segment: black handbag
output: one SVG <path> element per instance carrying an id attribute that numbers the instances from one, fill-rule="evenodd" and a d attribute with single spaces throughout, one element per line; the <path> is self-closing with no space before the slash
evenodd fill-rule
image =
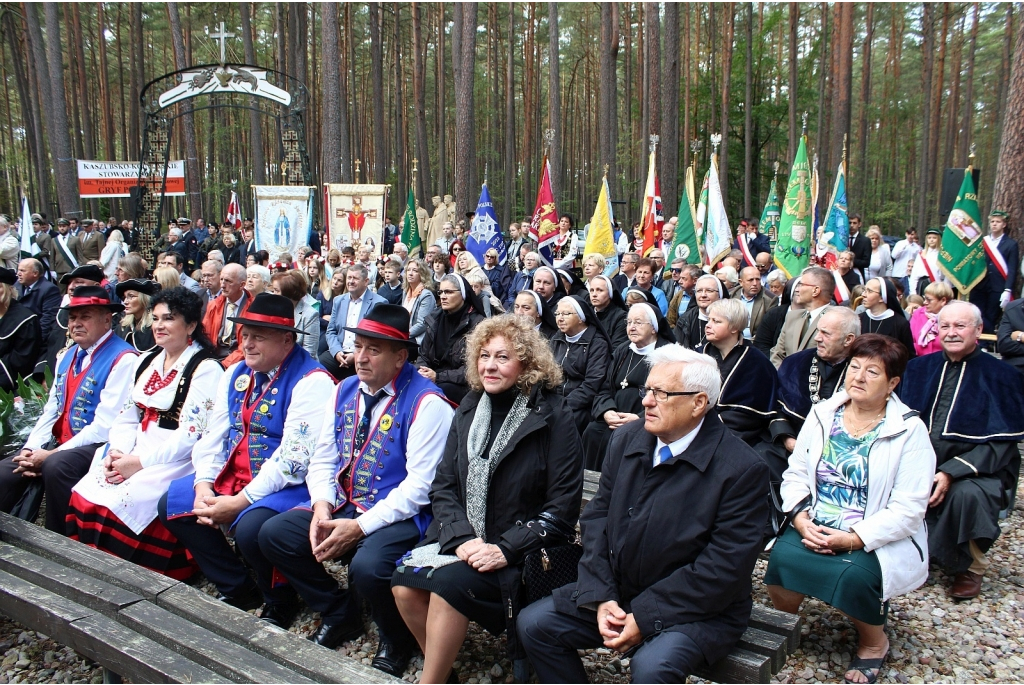
<path id="1" fill-rule="evenodd" d="M 772 549 L 775 543 L 785 532 L 798 514 L 806 509 L 811 502 L 811 495 L 807 495 L 788 512 L 783 510 L 780 490 L 781 483 L 773 481 L 770 485 L 770 496 L 772 507 L 770 519 L 774 535 L 765 547 L 766 552 Z"/>
<path id="2" fill-rule="evenodd" d="M 578 574 L 578 565 L 583 553 L 583 548 L 575 528 L 549 512 L 543 512 L 536 519 L 525 524 L 531 528 L 541 528 L 539 535 L 545 539 L 546 545 L 539 550 L 526 555 L 522 570 L 522 581 L 525 586 L 528 604 L 551 595 L 554 590 L 577 580 Z"/>

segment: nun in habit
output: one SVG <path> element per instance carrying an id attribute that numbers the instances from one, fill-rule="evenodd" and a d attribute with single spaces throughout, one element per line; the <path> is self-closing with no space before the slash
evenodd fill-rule
<path id="1" fill-rule="evenodd" d="M 629 343 L 626 328 L 627 308 L 619 292 L 615 289 L 611 279 L 604 275 L 597 275 L 590 279 L 589 288 L 590 302 L 596 311 L 597 317 L 610 339 L 612 353 L 622 345 Z"/>
<path id="2" fill-rule="evenodd" d="M 563 370 L 563 383 L 554 390 L 564 397 L 567 405 L 571 409 L 578 430 L 582 433 L 590 421 L 594 399 L 603 386 L 612 352 L 609 339 L 590 303 L 576 296 L 568 296 L 558 302 L 556 314 L 559 331 L 551 339 L 550 344 L 555 360 Z"/>
<path id="3" fill-rule="evenodd" d="M 680 345 L 698 352 L 704 352 L 706 343 L 705 330 L 708 319 L 707 310 L 711 303 L 727 298 L 722 283 L 716 276 L 706 275 L 698 278 L 694 287 L 694 293 L 698 307 L 691 307 L 678 318 L 674 331 L 675 339 Z"/>
<path id="4" fill-rule="evenodd" d="M 904 345 L 911 359 L 917 355 L 909 323 L 899 301 L 895 286 L 890 278 L 878 277 L 869 280 L 865 285 L 862 303 L 865 308 L 861 315 L 861 334 L 874 333 L 891 337 Z"/>

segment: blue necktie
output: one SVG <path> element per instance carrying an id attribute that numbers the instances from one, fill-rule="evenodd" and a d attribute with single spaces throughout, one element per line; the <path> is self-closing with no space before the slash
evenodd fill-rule
<path id="1" fill-rule="evenodd" d="M 360 451 L 367 440 L 371 422 L 371 418 L 372 412 L 376 404 L 384 397 L 385 393 L 381 392 L 377 394 L 371 395 L 362 391 L 362 396 L 364 409 L 356 431 L 354 447 L 356 452 Z"/>
<path id="2" fill-rule="evenodd" d="M 75 352 L 75 356 L 73 364 L 74 372 L 76 376 L 81 373 L 82 365 L 86 354 L 81 348 L 77 348 Z"/>
<path id="3" fill-rule="evenodd" d="M 671 449 L 667 446 L 663 446 L 656 455 L 655 460 L 654 467 L 672 458 L 673 456 Z"/>
<path id="4" fill-rule="evenodd" d="M 254 385 L 248 400 L 249 404 L 253 403 L 260 395 L 264 386 L 269 379 L 268 374 L 261 372 L 256 372 L 254 375 Z"/>

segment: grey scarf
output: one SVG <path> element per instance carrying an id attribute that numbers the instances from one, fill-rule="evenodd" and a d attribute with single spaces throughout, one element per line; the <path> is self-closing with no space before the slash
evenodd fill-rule
<path id="1" fill-rule="evenodd" d="M 481 397 L 469 430 L 467 445 L 469 458 L 467 478 L 466 510 L 469 521 L 477 537 L 485 540 L 485 531 L 489 482 L 498 462 L 498 457 L 514 434 L 520 427 L 528 413 L 527 399 L 522 393 L 518 394 L 495 439 L 486 457 L 484 451 L 490 436 L 491 408 L 491 399 L 485 392 Z M 415 548 L 403 561 L 404 566 L 438 568 L 458 561 L 458 556 L 441 554 L 439 542 Z"/>

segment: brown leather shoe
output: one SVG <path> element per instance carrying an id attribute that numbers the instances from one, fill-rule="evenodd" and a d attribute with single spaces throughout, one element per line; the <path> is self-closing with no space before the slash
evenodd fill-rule
<path id="1" fill-rule="evenodd" d="M 960 600 L 972 599 L 976 597 L 980 594 L 982 584 L 983 576 L 969 571 L 955 575 L 950 592 L 950 596 L 955 599 Z"/>

